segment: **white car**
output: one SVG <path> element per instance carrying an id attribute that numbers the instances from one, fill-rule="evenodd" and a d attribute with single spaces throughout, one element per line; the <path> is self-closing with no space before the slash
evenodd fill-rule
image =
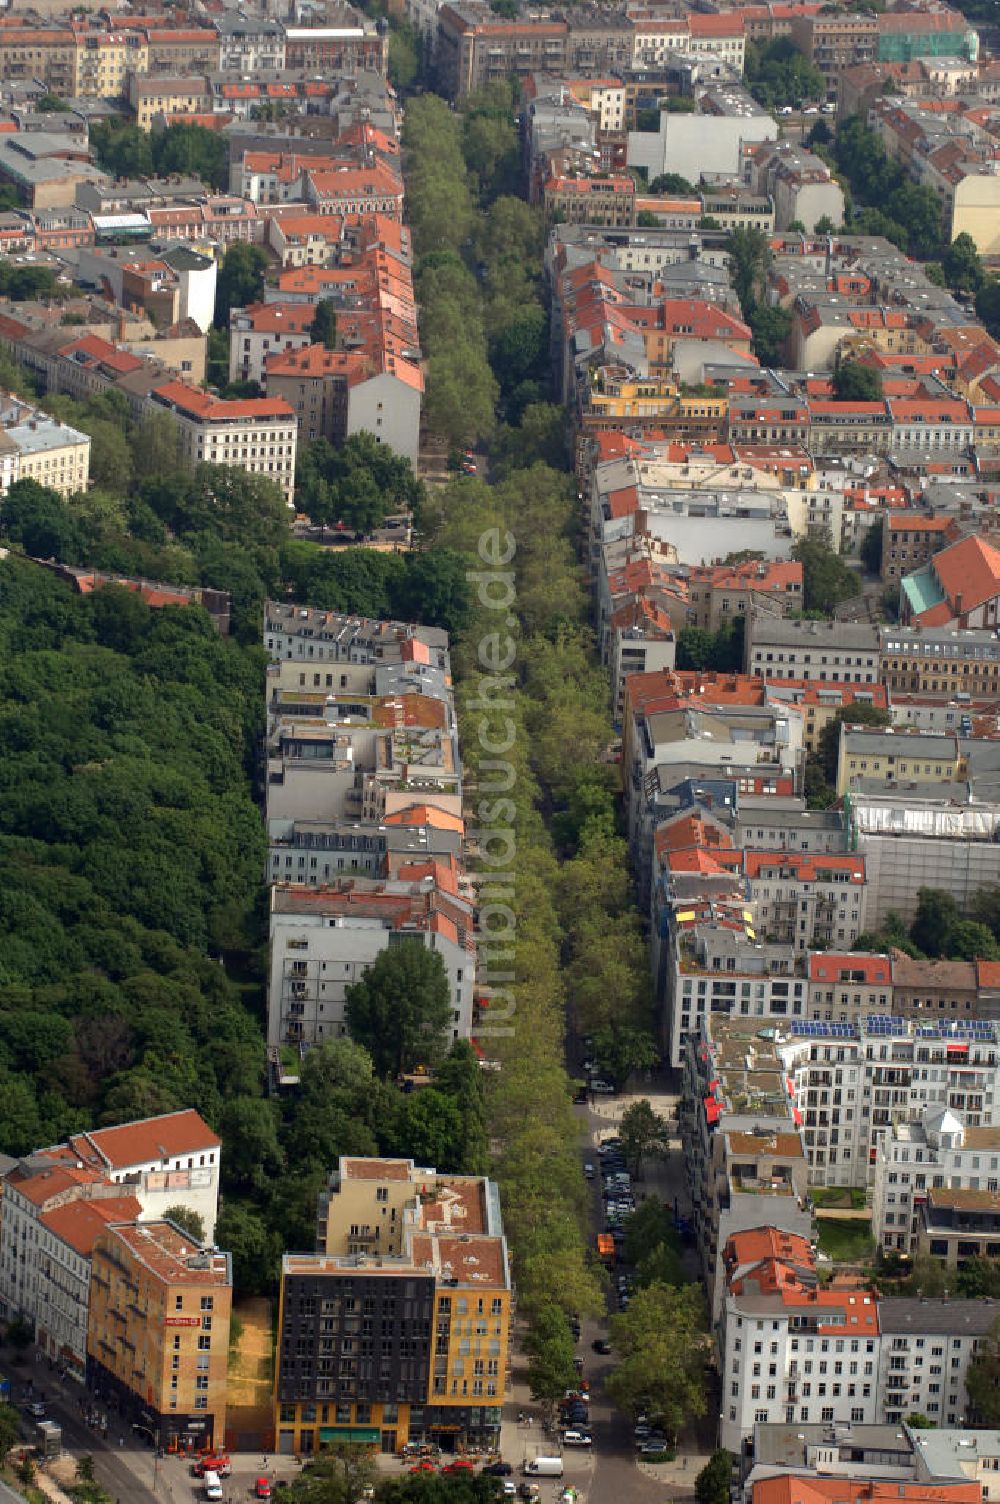
<path id="1" fill-rule="evenodd" d="M 510 1479 L 503 1479 L 502 1490 L 504 1497 L 517 1498 L 517 1485 Z"/>
<path id="2" fill-rule="evenodd" d="M 564 1446 L 589 1447 L 593 1445 L 593 1438 L 589 1433 L 577 1430 L 568 1430 L 563 1432 L 562 1439 Z"/>
<path id="3" fill-rule="evenodd" d="M 601 1079 L 592 1079 L 589 1084 L 589 1089 L 591 1093 L 602 1095 L 612 1095 L 616 1094 L 616 1087 L 611 1083 Z"/>

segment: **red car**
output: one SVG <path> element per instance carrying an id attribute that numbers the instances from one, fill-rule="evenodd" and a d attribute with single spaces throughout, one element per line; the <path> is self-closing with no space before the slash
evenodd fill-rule
<path id="1" fill-rule="evenodd" d="M 255 1498 L 262 1500 L 271 1500 L 271 1485 L 268 1479 L 264 1476 L 256 1478 L 255 1489 Z"/>

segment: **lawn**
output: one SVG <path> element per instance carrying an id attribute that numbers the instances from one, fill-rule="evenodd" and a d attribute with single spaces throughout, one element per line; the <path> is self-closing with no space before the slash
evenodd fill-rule
<path id="1" fill-rule="evenodd" d="M 811 1189 L 810 1193 L 816 1208 L 834 1208 L 848 1210 L 864 1210 L 866 1203 L 865 1193 L 863 1189 L 855 1187 L 816 1187 Z"/>
<path id="2" fill-rule="evenodd" d="M 874 1252 L 870 1218 L 836 1220 L 819 1218 L 817 1222 L 819 1249 L 834 1261 L 848 1263 L 867 1263 L 872 1259 Z"/>

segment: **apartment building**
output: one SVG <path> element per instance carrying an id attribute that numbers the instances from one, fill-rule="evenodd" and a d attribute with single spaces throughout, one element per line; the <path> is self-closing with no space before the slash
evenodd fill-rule
<path id="1" fill-rule="evenodd" d="M 219 42 L 218 68 L 222 72 L 252 76 L 266 70 L 283 70 L 285 66 L 285 31 L 280 21 L 262 17 L 249 17 L 244 14 L 229 14 L 221 17 L 216 24 Z"/>
<path id="2" fill-rule="evenodd" d="M 442 4 L 438 11 L 436 62 L 443 91 L 454 100 L 489 83 L 513 76 L 524 77 L 536 72 L 564 73 L 566 60 L 568 25 L 565 20 L 506 20 L 495 15 L 484 3 Z"/>
<path id="3" fill-rule="evenodd" d="M 819 854 L 802 852 L 749 850 L 743 853 L 743 867 L 750 897 L 756 908 L 758 928 L 766 939 L 799 951 L 842 946 L 849 948 L 866 927 L 866 878 L 864 858 L 853 854 Z"/>
<path id="4" fill-rule="evenodd" d="M 853 952 L 823 951 L 810 954 L 807 961 L 809 986 L 806 1014 L 810 1019 L 843 1023 L 857 1023 L 864 1015 L 894 1012 L 893 963 L 888 955 Z"/>
<path id="5" fill-rule="evenodd" d="M 954 1261 L 956 1247 L 930 1250 L 926 1245 L 936 1218 L 932 1207 L 925 1226 L 922 1213 L 931 1192 L 972 1192 L 995 1196 L 1000 1188 L 1000 1129 L 994 1126 L 967 1128 L 962 1113 L 939 1103 L 926 1107 L 920 1121 L 898 1123 L 880 1139 L 873 1183 L 872 1233 L 881 1248 L 910 1255 L 923 1250 Z"/>
<path id="6" fill-rule="evenodd" d="M 758 613 L 750 613 L 746 642 L 746 672 L 764 679 L 801 679 L 834 684 L 874 685 L 880 682 L 880 640 L 877 628 L 868 624 L 798 620 L 789 621 Z"/>
<path id="7" fill-rule="evenodd" d="M 76 1200 L 44 1210 L 38 1219 L 37 1270 L 31 1293 L 31 1309 L 23 1312 L 33 1322 L 36 1350 L 67 1370 L 81 1383 L 86 1381 L 89 1308 L 93 1248 L 98 1234 L 112 1224 L 136 1222 L 142 1211 L 139 1201 L 132 1195 Z"/>
<path id="8" fill-rule="evenodd" d="M 77 1342 L 79 1321 L 74 1317 L 81 1284 L 89 1280 L 89 1270 L 80 1269 L 75 1260 L 60 1256 L 55 1243 L 59 1233 L 67 1230 L 60 1218 L 52 1228 L 44 1221 L 50 1214 L 63 1213 L 71 1206 L 107 1202 L 122 1210 L 123 1194 L 96 1169 L 70 1161 L 60 1163 L 41 1154 L 20 1160 L 3 1178 L 3 1217 L 0 1226 L 0 1310 L 9 1321 L 22 1314 L 44 1331 L 43 1348 L 50 1355 L 58 1355 L 51 1342 L 71 1347 L 76 1368 L 82 1366 Z M 86 1331 L 86 1301 L 84 1297 L 82 1324 Z M 72 1333 L 65 1328 L 72 1322 Z"/>
<path id="9" fill-rule="evenodd" d="M 807 752 L 817 752 L 825 726 L 842 711 L 854 705 L 889 710 L 888 692 L 880 685 L 867 686 L 842 684 L 828 685 L 817 681 L 768 679 L 768 687 L 772 700 L 776 702 L 784 701 L 799 708 L 803 724 L 803 746 Z"/>
<path id="10" fill-rule="evenodd" d="M 783 1081 L 783 1061 L 776 1048 L 774 1030 L 762 1029 L 757 1020 L 731 1019 L 689 1038 L 684 1058 L 683 1092 L 678 1110 L 690 1191 L 695 1248 L 699 1248 L 713 1326 L 722 1315 L 726 1293 L 726 1249 L 733 1234 L 767 1227 L 795 1239 L 812 1241 L 812 1216 L 807 1197 L 808 1165 L 800 1124 L 794 1120 Z"/>
<path id="11" fill-rule="evenodd" d="M 511 1298 L 510 1270 L 496 1185 L 479 1177 L 446 1176 L 407 1161 L 342 1158 L 320 1203 L 319 1252 L 285 1255 L 282 1265 L 275 1394 L 278 1453 L 309 1455 L 328 1445 L 357 1442 L 391 1454 L 408 1442 L 439 1442 L 449 1450 L 497 1446 L 506 1386 Z"/>
<path id="12" fill-rule="evenodd" d="M 231 1255 L 204 1247 L 171 1221 L 160 1221 L 114 1225 L 99 1232 L 93 1246 L 87 1353 L 87 1385 L 101 1400 L 115 1402 L 123 1422 L 147 1437 L 151 1445 L 173 1449 L 179 1446 L 207 1449 L 225 1446 L 228 1354 L 232 1295 Z"/>
<path id="13" fill-rule="evenodd" d="M 345 24 L 329 26 L 285 26 L 285 66 L 288 71 L 306 73 L 313 78 L 346 77 L 369 71 L 385 78 L 388 58 L 388 30 L 346 6 Z"/>
<path id="14" fill-rule="evenodd" d="M 230 381 L 255 381 L 262 389 L 266 389 L 268 359 L 276 354 L 305 350 L 312 342 L 311 328 L 316 311 L 309 303 L 254 303 L 242 308 L 233 308 L 230 313 Z"/>
<path id="15" fill-rule="evenodd" d="M 900 694 L 962 696 L 991 698 L 1000 693 L 1000 643 L 994 631 L 950 628 L 893 627 L 881 628 L 881 675 L 885 687 L 894 697 Z"/>
<path id="16" fill-rule="evenodd" d="M 433 666 L 449 679 L 451 674 L 447 632 L 434 627 L 359 617 L 282 602 L 265 602 L 264 645 L 272 662 L 291 661 L 312 666 L 339 664 L 337 688 L 355 687 L 349 675 L 358 673 L 357 665 L 364 669 L 363 684 L 371 684 L 371 667 L 401 663 Z"/>
<path id="17" fill-rule="evenodd" d="M 945 516 L 935 516 L 909 511 L 889 511 L 884 518 L 881 569 L 882 579 L 889 581 L 900 581 L 902 577 L 927 564 L 933 555 L 948 543 L 955 540 L 956 532 L 955 519 Z"/>
<path id="18" fill-rule="evenodd" d="M 418 861 L 403 867 L 392 881 L 348 877 L 330 884 L 303 886 L 277 883 L 271 888 L 269 1013 L 268 1036 L 271 1047 L 287 1044 L 298 1047 L 345 1035 L 346 992 L 387 948 L 409 941 L 440 954 L 448 980 L 452 1004 L 451 1039 L 468 1038 L 472 1029 L 475 962 L 473 905 L 458 891 L 457 872 L 443 864 Z"/>
<path id="19" fill-rule="evenodd" d="M 218 1204 L 221 1142 L 194 1110 L 184 1110 L 150 1119 L 78 1133 L 62 1144 L 40 1150 L 18 1162 L 2 1181 L 3 1216 L 0 1220 L 0 1311 L 9 1319 L 21 1313 L 33 1323 L 41 1350 L 54 1360 L 66 1362 L 81 1378 L 85 1370 L 90 1259 L 96 1234 L 110 1222 L 157 1220 L 170 1208 L 182 1205 L 201 1217 L 207 1239 L 213 1238 Z"/>
<path id="20" fill-rule="evenodd" d="M 892 950 L 893 1012 L 906 1017 L 918 1018 L 927 1016 L 952 1019 L 990 1016 L 993 1011 L 987 1000 L 991 990 L 992 963 L 983 961 L 972 962 L 928 959 L 915 960 L 902 951 Z"/>
<path id="21" fill-rule="evenodd" d="M 88 485 L 91 444 L 90 436 L 14 398 L 0 394 L 0 494 L 6 494 L 13 482 L 30 478 L 66 497 L 86 491 Z"/>
<path id="22" fill-rule="evenodd" d="M 886 1498 L 908 1497 L 908 1486 L 900 1482 L 907 1439 L 918 1433 L 897 1433 L 898 1447 L 888 1444 L 884 1429 L 899 1426 L 908 1415 L 926 1415 L 932 1424 L 963 1425 L 970 1419 L 966 1380 L 970 1363 L 995 1320 L 991 1301 L 934 1301 L 906 1298 L 881 1299 L 855 1282 L 818 1286 L 814 1249 L 800 1240 L 766 1226 L 731 1238 L 726 1249 L 727 1291 L 719 1338 L 723 1383 L 722 1444 L 734 1452 L 744 1452 L 748 1437 L 754 1433 L 754 1500 L 768 1477 L 780 1481 L 757 1428 L 824 1425 L 821 1448 L 814 1447 L 809 1462 L 823 1474 L 835 1469 L 849 1476 L 828 1480 L 839 1491 L 859 1487 L 848 1479 L 863 1456 L 850 1445 L 843 1470 L 837 1466 L 838 1443 L 850 1438 L 856 1427 L 883 1427 L 882 1447 L 868 1456 L 863 1476 L 885 1478 Z M 796 1440 L 786 1451 L 785 1474 L 796 1449 L 809 1439 L 796 1429 Z M 961 1478 L 968 1470 L 953 1464 L 946 1476 Z"/>
<path id="23" fill-rule="evenodd" d="M 966 764 L 959 738 L 956 734 L 923 734 L 918 732 L 841 724 L 836 787 L 841 796 L 857 784 L 883 784 L 904 789 L 923 783 L 935 785 L 960 781 Z"/>
<path id="24" fill-rule="evenodd" d="M 874 14 L 834 11 L 825 8 L 819 14 L 796 17 L 791 24 L 790 34 L 793 42 L 824 75 L 830 97 L 835 97 L 840 75 L 845 69 L 875 60 L 878 48 L 878 26 Z"/>
<path id="25" fill-rule="evenodd" d="M 544 183 L 542 198 L 546 223 L 592 224 L 613 227 L 626 227 L 635 224 L 636 181 L 627 174 L 596 174 L 592 176 L 552 176 Z"/>
<path id="26" fill-rule="evenodd" d="M 120 1186 L 139 1199 L 144 1220 L 162 1218 L 171 1207 L 181 1204 L 201 1218 L 207 1242 L 213 1239 L 220 1191 L 221 1141 L 194 1109 L 185 1109 L 123 1125 L 95 1129 L 71 1136 L 64 1146 L 42 1152 L 64 1158 L 68 1155 L 103 1174 L 112 1185 Z"/>
<path id="27" fill-rule="evenodd" d="M 939 1188 L 929 1188 L 919 1210 L 918 1252 L 942 1261 L 952 1277 L 971 1258 L 992 1258 L 1000 1254 L 1000 1194 L 992 1190 L 949 1187 Z"/>
<path id="28" fill-rule="evenodd" d="M 174 418 L 180 433 L 182 450 L 190 465 L 206 462 L 231 466 L 272 481 L 279 487 L 288 505 L 292 505 L 297 435 L 294 412 L 286 402 L 276 397 L 236 400 L 220 400 L 177 379 L 154 388 L 148 400 L 149 411 L 166 411 Z"/>
<path id="29" fill-rule="evenodd" d="M 924 1414 L 934 1425 L 965 1426 L 973 1420 L 965 1382 L 971 1360 L 996 1324 L 996 1308 L 991 1302 L 978 1300 L 936 1301 L 899 1297 L 878 1300 L 878 1316 L 882 1340 L 878 1371 L 881 1417 L 888 1425 L 898 1425 L 910 1414 Z"/>
<path id="30" fill-rule="evenodd" d="M 775 1252 L 757 1260 L 767 1244 L 763 1230 L 731 1237 L 725 1254 L 731 1271 L 722 1317 L 720 1342 L 723 1389 L 720 1444 L 738 1453 L 754 1425 L 811 1421 L 873 1423 L 878 1412 L 879 1312 L 875 1294 L 861 1288 L 818 1287 L 814 1251 L 800 1239 L 774 1238 Z"/>
<path id="31" fill-rule="evenodd" d="M 842 222 L 844 214 L 843 192 L 826 164 L 814 154 L 788 141 L 762 143 L 752 148 L 744 165 L 745 177 L 757 193 L 770 199 L 773 204 L 775 228 L 786 229 L 794 222 L 800 222 L 810 234 L 820 219 L 827 218 L 836 226 Z"/>
<path id="32" fill-rule="evenodd" d="M 303 440 L 326 438 L 338 448 L 351 434 L 367 432 L 416 465 L 418 459 L 423 378 L 418 362 L 409 357 L 413 352 L 394 354 L 392 347 L 377 336 L 366 349 L 330 350 L 319 344 L 266 357 L 265 374 L 268 392 L 283 400 L 295 413 Z"/>
<path id="33" fill-rule="evenodd" d="M 77 91 L 77 38 L 73 29 L 61 27 L 12 26 L 3 28 L 0 38 L 0 78 L 5 82 L 37 80 L 50 92 L 66 98 L 74 97 Z"/>
<path id="34" fill-rule="evenodd" d="M 206 75 L 179 73 L 173 76 L 145 75 L 130 73 L 128 77 L 126 96 L 134 115 L 135 124 L 142 130 L 150 131 L 158 117 L 187 116 L 212 113 L 212 98 L 209 83 Z"/>

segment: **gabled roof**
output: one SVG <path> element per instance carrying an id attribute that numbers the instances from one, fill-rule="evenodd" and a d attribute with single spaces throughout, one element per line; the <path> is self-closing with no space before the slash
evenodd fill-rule
<path id="1" fill-rule="evenodd" d="M 151 1161 L 183 1156 L 221 1147 L 221 1141 L 194 1109 L 187 1109 L 119 1126 L 93 1130 L 70 1139 L 70 1146 L 80 1152 L 81 1157 L 112 1170 L 128 1168 Z"/>
<path id="2" fill-rule="evenodd" d="M 142 1214 L 142 1204 L 132 1195 L 92 1200 L 77 1200 L 43 1213 L 39 1219 L 48 1230 L 67 1244 L 81 1257 L 90 1258 L 97 1235 L 111 1224 L 136 1221 Z"/>
<path id="3" fill-rule="evenodd" d="M 957 603 L 960 599 L 962 613 L 978 606 L 1000 594 L 1000 551 L 977 535 L 960 540 L 933 557 L 932 567 L 951 606 L 958 615 Z"/>

